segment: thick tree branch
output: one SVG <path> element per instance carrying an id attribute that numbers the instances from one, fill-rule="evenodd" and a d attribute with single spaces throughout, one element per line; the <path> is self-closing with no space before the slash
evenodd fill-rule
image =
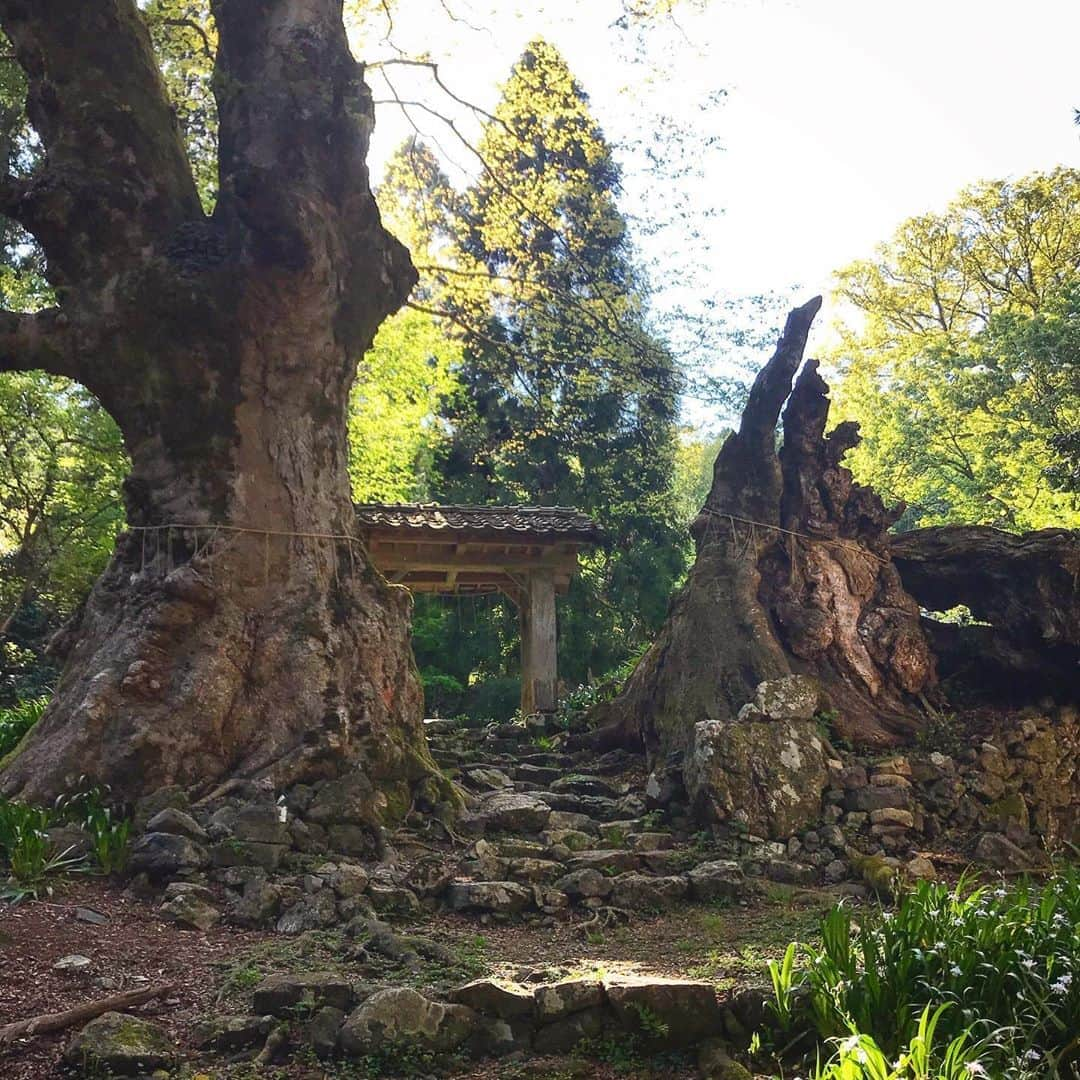
<path id="1" fill-rule="evenodd" d="M 47 149 L 44 164 L 21 191 L 8 180 L 4 191 L 6 205 L 45 248 L 54 282 L 61 285 L 108 276 L 160 246 L 182 221 L 201 217 L 201 210 L 179 129 L 170 107 L 144 23 L 133 0 L 33 0 L 0 0 L 0 22 L 28 79 L 27 113 Z"/>
<path id="2" fill-rule="evenodd" d="M 85 380 L 85 372 L 79 371 L 77 336 L 66 315 L 60 309 L 52 308 L 34 313 L 23 313 L 0 311 L 0 372 L 42 370 L 52 374 Z"/>

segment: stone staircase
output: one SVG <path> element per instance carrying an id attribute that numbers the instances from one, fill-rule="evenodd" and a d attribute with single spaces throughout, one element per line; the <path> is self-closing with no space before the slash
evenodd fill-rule
<path id="1" fill-rule="evenodd" d="M 743 895 L 751 889 L 736 857 L 736 846 L 701 841 L 676 801 L 663 811 L 645 796 L 646 780 L 640 760 L 620 750 L 601 756 L 590 751 L 568 752 L 559 747 L 559 738 L 538 737 L 523 725 L 505 724 L 477 730 L 438 720 L 426 723 L 433 757 L 466 795 L 467 810 L 456 826 L 453 872 L 440 898 L 451 911 L 474 913 L 484 919 L 508 917 L 532 911 L 554 919 L 568 908 L 593 909 L 608 918 L 632 912 L 659 912 L 686 900 L 707 901 Z M 406 859 L 414 833 L 406 827 L 392 841 Z M 431 829 L 430 819 L 416 824 Z"/>

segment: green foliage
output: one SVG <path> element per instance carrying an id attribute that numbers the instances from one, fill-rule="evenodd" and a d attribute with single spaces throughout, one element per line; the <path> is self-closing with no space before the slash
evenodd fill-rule
<path id="1" fill-rule="evenodd" d="M 49 698 L 44 696 L 18 702 L 9 708 L 0 709 L 0 760 L 16 747 L 26 733 L 37 723 L 49 702 Z"/>
<path id="2" fill-rule="evenodd" d="M 128 465 L 118 429 L 96 400 L 78 384 L 38 372 L 0 374 L 0 552 L 0 622 L 7 640 L 3 659 L 9 685 L 0 688 L 8 701 L 38 690 L 52 680 L 51 665 L 42 657 L 48 640 L 79 603 L 107 561 L 124 514 L 119 490 Z"/>
<path id="3" fill-rule="evenodd" d="M 50 811 L 12 801 L 0 799 L 0 855 L 7 864 L 9 873 L 8 885 L 0 893 L 5 898 L 15 902 L 29 896 L 34 897 L 52 892 L 48 879 L 54 875 L 75 868 L 80 860 L 71 857 L 68 850 L 55 852 L 46 832 L 56 822 Z"/>
<path id="4" fill-rule="evenodd" d="M 417 304 L 448 315 L 440 330 L 454 339 L 455 354 L 443 362 L 432 346 L 418 351 L 435 365 L 416 380 L 431 389 L 429 420 L 412 426 L 427 454 L 421 467 L 407 466 L 399 475 L 415 482 L 415 495 L 447 502 L 570 504 L 593 514 L 610 534 L 610 544 L 584 555 L 569 594 L 560 605 L 560 671 L 581 684 L 616 665 L 650 639 L 664 617 L 670 593 L 686 564 L 674 495 L 678 377 L 670 354 L 649 329 L 648 294 L 618 203 L 619 171 L 580 86 L 557 51 L 544 41 L 533 41 L 515 66 L 477 148 L 486 165 L 475 185 L 461 195 L 453 190 L 430 151 L 413 139 L 393 158 L 378 198 L 392 229 L 409 243 L 421 273 Z M 420 667 L 442 670 L 465 685 L 517 669 L 517 614 L 505 604 L 469 622 L 461 613 L 447 618 L 441 643 L 449 662 L 417 649 Z M 448 368 L 455 386 L 439 405 L 439 373 Z M 417 349 L 411 334 L 403 347 Z"/>
<path id="5" fill-rule="evenodd" d="M 924 725 L 917 734 L 917 743 L 921 750 L 956 756 L 962 752 L 967 745 L 965 733 L 955 712 L 930 712 Z"/>
<path id="6" fill-rule="evenodd" d="M 869 1037 L 892 1060 L 926 1032 L 928 1008 L 941 1045 L 969 1038 L 989 1040 L 979 1051 L 994 1075 L 1020 1075 L 1034 1064 L 1052 1071 L 1074 1051 L 1073 1040 L 1080 1024 L 1080 874 L 1070 869 L 1041 887 L 1025 882 L 1010 889 L 974 888 L 964 879 L 955 888 L 922 882 L 901 897 L 895 911 L 868 915 L 856 927 L 848 910 L 839 906 L 826 916 L 821 927 L 821 948 L 803 946 L 803 962 L 797 973 L 808 996 L 808 1019 L 823 1038 Z M 796 1010 L 797 975 L 780 967 L 774 977 L 775 1013 L 791 1017 Z"/>
<path id="7" fill-rule="evenodd" d="M 921 1014 L 916 1032 L 894 1062 L 885 1054 L 871 1036 L 857 1033 L 836 1040 L 836 1053 L 824 1064 L 819 1062 L 814 1073 L 815 1080 L 967 1080 L 986 1073 L 979 1060 L 979 1048 L 971 1044 L 969 1034 L 965 1031 L 950 1041 L 939 1058 L 934 1049 L 937 1024 L 948 1005 L 943 1005 L 931 1012 L 929 1005 Z"/>
<path id="8" fill-rule="evenodd" d="M 984 183 L 965 190 L 944 212 L 911 219 L 869 260 L 854 264 L 839 273 L 839 294 L 862 313 L 858 329 L 846 328 L 836 358 L 845 373 L 837 393 L 838 413 L 860 421 L 864 441 L 847 459 L 858 479 L 873 485 L 887 497 L 911 504 L 902 524 L 983 523 L 1018 530 L 1080 523 L 1080 292 L 1080 224 L 1074 211 L 1080 196 L 1080 171 L 1062 168 L 1013 182 Z"/>

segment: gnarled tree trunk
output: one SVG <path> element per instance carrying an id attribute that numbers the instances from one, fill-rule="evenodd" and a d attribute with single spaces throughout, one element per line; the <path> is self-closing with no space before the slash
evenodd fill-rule
<path id="1" fill-rule="evenodd" d="M 964 604 L 983 625 L 945 623 L 928 619 L 923 622 L 939 660 L 939 670 L 948 693 L 961 701 L 1030 704 L 1047 696 L 1063 703 L 1080 703 L 1080 532 L 1053 528 L 1017 535 L 986 526 L 943 526 L 906 532 L 892 539 L 893 558 L 907 590 L 930 612 L 943 612 Z"/>
<path id="2" fill-rule="evenodd" d="M 408 595 L 385 584 L 355 539 L 346 462 L 345 410 L 356 363 L 384 317 L 403 301 L 415 279 L 406 251 L 383 230 L 369 188 L 365 158 L 373 114 L 370 96 L 345 41 L 340 0 L 213 0 L 219 43 L 214 82 L 220 117 L 220 193 L 213 216 L 204 216 L 135 0 L 0 0 L 0 22 L 30 80 L 28 111 L 48 150 L 43 169 L 29 180 L 7 179 L 0 209 L 22 222 L 43 244 L 59 306 L 34 315 L 3 314 L 0 366 L 9 370 L 39 367 L 80 380 L 96 393 L 122 430 L 134 466 L 126 491 L 130 527 L 65 640 L 66 666 L 51 709 L 0 776 L 4 791 L 44 799 L 84 774 L 131 798 L 171 783 L 203 791 L 227 776 L 270 777 L 278 786 L 360 768 L 386 790 L 418 780 L 432 771 L 421 731 L 421 695 L 408 641 Z"/>
<path id="3" fill-rule="evenodd" d="M 839 735 L 868 744 L 889 745 L 913 730 L 920 720 L 919 696 L 936 682 L 933 659 L 920 626 L 918 605 L 904 591 L 889 556 L 888 528 L 895 518 L 871 491 L 856 484 L 839 460 L 857 442 L 856 425 L 843 424 L 825 438 L 828 398 L 815 361 L 808 362 L 792 390 L 819 299 L 790 314 L 776 352 L 756 378 L 737 433 L 728 438 L 717 458 L 710 496 L 692 527 L 697 559 L 660 635 L 617 698 L 597 715 L 605 740 L 645 746 L 652 756 L 689 749 L 700 722 L 729 722 L 754 698 L 757 684 L 796 673 L 815 677 L 822 690 L 822 707 L 836 710 L 835 727 Z M 785 401 L 782 450 L 776 451 L 776 425 Z"/>

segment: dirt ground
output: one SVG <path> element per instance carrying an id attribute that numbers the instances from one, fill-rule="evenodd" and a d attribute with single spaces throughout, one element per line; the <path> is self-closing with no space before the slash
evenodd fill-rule
<path id="1" fill-rule="evenodd" d="M 689 906 L 602 930 L 583 928 L 581 917 L 544 928 L 535 922 L 483 923 L 463 916 L 433 914 L 397 928 L 424 934 L 452 949 L 454 963 L 373 970 L 352 960 L 350 943 L 334 931 L 313 932 L 297 938 L 225 927 L 208 932 L 181 930 L 161 920 L 154 907 L 100 878 L 76 878 L 63 880 L 51 898 L 0 908 L 0 1023 L 67 1008 L 120 991 L 162 984 L 174 987 L 167 996 L 135 1011 L 160 1021 L 189 1053 L 191 1029 L 198 1019 L 217 1013 L 243 1013 L 252 986 L 272 971 L 337 969 L 357 979 L 409 984 L 433 992 L 472 978 L 488 974 L 534 980 L 567 974 L 631 972 L 710 979 L 723 991 L 766 983 L 765 961 L 780 955 L 789 940 L 812 940 L 821 914 L 838 899 L 828 892 L 772 886 L 757 900 L 725 906 Z M 471 1080 L 570 1080 L 574 1077 L 692 1077 L 692 1062 L 681 1059 L 644 1063 L 618 1047 L 599 1047 L 601 1061 L 543 1060 L 462 1063 L 454 1075 Z M 373 1074 L 357 1063 L 322 1064 L 308 1058 L 254 1071 L 247 1064 L 198 1059 L 175 1076 L 212 1078 L 360 1078 Z M 71 1031 L 20 1041 L 0 1053 L 0 1075 L 6 1080 L 35 1080 L 63 1076 L 59 1058 Z M 55 970 L 56 961 L 72 954 L 88 957 L 91 964 L 79 972 Z M 87 909 L 106 921 L 84 921 Z"/>

